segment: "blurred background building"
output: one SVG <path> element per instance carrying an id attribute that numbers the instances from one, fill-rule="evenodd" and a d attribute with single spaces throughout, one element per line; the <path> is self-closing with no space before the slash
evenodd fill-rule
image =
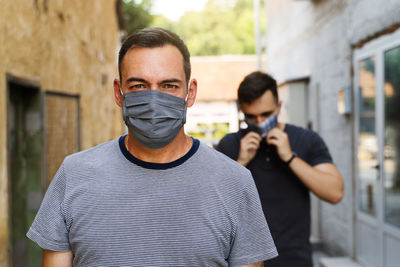
<path id="1" fill-rule="evenodd" d="M 40 266 L 41 258 L 41 249 L 26 238 L 25 235 L 37 211 L 48 184 L 66 155 L 91 147 L 116 137 L 123 132 L 120 109 L 114 104 L 113 98 L 112 81 L 117 76 L 116 67 L 116 55 L 120 42 L 119 16 L 115 0 L 64 0 L 60 1 L 42 0 L 1 0 L 0 5 L 0 192 L 0 266 Z"/>
<path id="2" fill-rule="evenodd" d="M 400 97 L 400 1 L 352 0 L 348 1 L 322 0 L 266 0 L 266 9 L 258 12 L 265 12 L 268 20 L 266 37 L 259 38 L 260 50 L 265 49 L 268 61 L 268 72 L 278 79 L 280 96 L 283 100 L 287 116 L 284 120 L 311 128 L 321 134 L 328 146 L 339 169 L 345 180 L 345 196 L 341 203 L 335 206 L 313 199 L 313 225 L 312 230 L 314 242 L 319 242 L 329 255 L 346 256 L 363 266 L 378 267 L 389 267 L 399 266 L 400 258 L 400 113 L 398 102 Z M 340 266 L 337 261 L 332 266 Z"/>
<path id="3" fill-rule="evenodd" d="M 185 130 L 188 134 L 201 140 L 211 146 L 215 146 L 224 135 L 238 130 L 240 120 L 237 103 L 237 89 L 244 76 L 257 69 L 257 59 L 256 55 L 223 55 L 221 56 L 197 56 L 191 57 L 192 71 L 192 77 L 197 79 L 198 83 L 198 91 L 196 99 L 196 104 L 187 111 L 188 120 L 185 126 Z"/>

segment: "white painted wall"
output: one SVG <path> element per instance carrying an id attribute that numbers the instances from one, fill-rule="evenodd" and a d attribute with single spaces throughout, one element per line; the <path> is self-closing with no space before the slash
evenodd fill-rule
<path id="1" fill-rule="evenodd" d="M 353 215 L 354 211 L 353 164 L 352 150 L 354 146 L 353 139 L 353 115 L 348 116 L 338 114 L 337 109 L 338 93 L 340 89 L 352 86 L 352 65 L 353 47 L 395 25 L 400 23 L 400 1 L 396 0 L 322 0 L 306 1 L 284 0 L 266 0 L 268 21 L 266 42 L 267 50 L 268 70 L 280 83 L 297 77 L 310 76 L 308 115 L 313 124 L 313 129 L 323 137 L 329 148 L 336 164 L 345 179 L 345 196 L 342 202 L 335 206 L 325 203 L 321 203 L 320 224 L 321 237 L 328 247 L 331 253 L 354 256 L 354 224 Z"/>

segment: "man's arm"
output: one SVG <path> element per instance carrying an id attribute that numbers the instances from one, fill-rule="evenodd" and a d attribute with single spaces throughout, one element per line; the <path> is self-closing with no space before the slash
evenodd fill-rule
<path id="1" fill-rule="evenodd" d="M 344 183 L 341 175 L 333 163 L 324 163 L 312 166 L 296 156 L 290 163 L 289 166 L 296 175 L 310 191 L 312 191 L 315 195 L 321 199 L 334 204 L 338 203 L 343 198 L 344 192 Z M 293 155 L 287 134 L 278 128 L 274 128 L 267 136 L 267 142 L 276 146 L 280 158 L 286 163 Z"/>
<path id="2" fill-rule="evenodd" d="M 289 164 L 289 166 L 299 179 L 319 198 L 333 204 L 337 204 L 343 198 L 344 190 L 344 184 L 343 179 L 341 175 L 335 166 L 331 163 L 327 163 L 319 164 L 313 167 L 301 159 L 297 157 Z"/>
<path id="3" fill-rule="evenodd" d="M 255 263 L 243 266 L 241 267 L 263 267 L 264 265 L 264 263 L 262 262 L 257 262 L 259 263 Z"/>
<path id="4" fill-rule="evenodd" d="M 56 251 L 44 250 L 43 253 L 43 260 L 42 267 L 72 267 L 73 265 L 72 266 L 73 255 L 71 251 Z"/>

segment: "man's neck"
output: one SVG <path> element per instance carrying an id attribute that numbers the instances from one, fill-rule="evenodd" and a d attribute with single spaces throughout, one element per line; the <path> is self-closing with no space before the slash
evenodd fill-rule
<path id="1" fill-rule="evenodd" d="M 164 147 L 159 149 L 153 149 L 142 146 L 130 133 L 125 137 L 125 145 L 130 154 L 139 159 L 146 162 L 157 163 L 168 163 L 176 160 L 180 158 L 186 154 L 191 148 L 194 140 L 185 134 L 183 128 L 182 128 L 178 135 L 173 139 L 171 143 Z"/>
<path id="2" fill-rule="evenodd" d="M 278 128 L 283 131 L 284 131 L 286 124 L 284 123 L 278 122 Z"/>

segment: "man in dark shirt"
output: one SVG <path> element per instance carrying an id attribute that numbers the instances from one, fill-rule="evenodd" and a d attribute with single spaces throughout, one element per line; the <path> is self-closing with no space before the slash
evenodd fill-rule
<path id="1" fill-rule="evenodd" d="M 281 103 L 278 98 L 276 81 L 270 75 L 260 72 L 254 72 L 245 77 L 238 89 L 238 98 L 240 107 L 244 114 L 249 127 L 227 135 L 221 140 L 217 147 L 218 150 L 249 169 L 253 175 L 262 203 L 264 213 L 268 218 L 269 226 L 279 254 L 274 260 L 265 262 L 265 266 L 284 267 L 312 267 L 311 245 L 309 241 L 310 231 L 310 206 L 309 191 L 313 192 L 316 196 L 325 201 L 335 204 L 343 198 L 343 178 L 333 163 L 327 147 L 321 137 L 315 132 L 289 124 L 277 122 L 281 107 Z"/>

